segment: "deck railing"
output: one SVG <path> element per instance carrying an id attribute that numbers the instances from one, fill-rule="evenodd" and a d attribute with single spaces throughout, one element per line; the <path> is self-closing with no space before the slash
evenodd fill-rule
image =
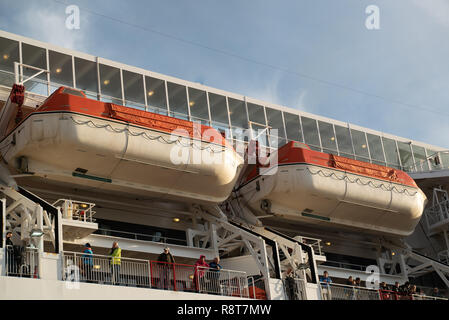
<path id="1" fill-rule="evenodd" d="M 39 261 L 38 256 L 38 252 L 36 248 L 25 247 L 8 245 L 5 249 L 5 259 L 6 257 L 5 266 L 5 272 L 7 276 L 25 277 L 32 278 L 39 278 L 38 269 L 38 263 Z"/>
<path id="2" fill-rule="evenodd" d="M 207 268 L 196 267 L 192 265 L 135 259 L 122 257 L 118 260 L 112 261 L 110 256 L 94 255 L 72 252 L 64 252 L 62 256 L 63 264 L 63 273 L 62 277 L 64 281 L 93 283 L 139 287 L 176 291 L 204 293 L 245 298 L 250 298 L 247 276 L 245 272 L 222 269 L 218 271 Z"/>
<path id="3" fill-rule="evenodd" d="M 323 300 L 380 300 L 380 295 L 379 290 L 372 289 L 352 286 L 336 284 L 321 283 L 321 291 Z"/>
<path id="4" fill-rule="evenodd" d="M 137 240 L 157 242 L 162 243 L 180 245 L 186 246 L 188 241 L 184 239 L 164 237 L 159 234 L 146 234 L 130 232 L 117 230 L 98 228 L 94 234 L 105 235 L 109 236 L 125 238 Z"/>
<path id="5" fill-rule="evenodd" d="M 195 275 L 195 283 L 198 287 L 198 291 L 201 293 L 205 293 L 218 295 L 231 296 L 245 298 L 249 298 L 250 296 L 248 286 L 248 280 L 245 272 L 223 269 L 218 270 L 205 267 L 197 267 Z"/>
<path id="6" fill-rule="evenodd" d="M 380 290 L 346 285 L 321 283 L 321 296 L 323 300 L 449 300 L 445 298 L 422 295 L 414 294 L 409 294 L 388 290 Z"/>

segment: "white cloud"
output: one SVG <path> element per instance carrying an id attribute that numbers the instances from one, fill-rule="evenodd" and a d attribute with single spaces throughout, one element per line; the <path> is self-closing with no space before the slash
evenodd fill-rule
<path id="1" fill-rule="evenodd" d="M 89 32 L 88 20 L 82 18 L 82 12 L 81 16 L 80 30 L 70 30 L 66 27 L 65 23 L 67 16 L 65 13 L 65 8 L 61 6 L 56 6 L 53 8 L 48 8 L 30 5 L 25 7 L 22 14 L 14 17 L 14 23 L 21 27 L 20 28 L 25 36 L 45 42 L 51 43 L 63 47 L 80 51 L 86 51 L 86 45 Z"/>
<path id="2" fill-rule="evenodd" d="M 449 28 L 449 2 L 446 0 L 413 0 L 413 3 L 417 6 L 421 8 L 425 11 L 431 16 L 435 19 L 435 21 L 444 26 Z"/>

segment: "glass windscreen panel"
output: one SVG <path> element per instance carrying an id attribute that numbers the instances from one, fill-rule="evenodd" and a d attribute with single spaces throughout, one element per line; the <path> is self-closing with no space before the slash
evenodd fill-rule
<path id="1" fill-rule="evenodd" d="M 76 88 L 85 91 L 86 95 L 90 95 L 91 98 L 97 98 L 95 96 L 98 92 L 97 66 L 97 65 L 94 61 L 90 61 L 82 59 L 76 57 L 74 58 L 75 68 L 75 76 Z"/>
<path id="2" fill-rule="evenodd" d="M 303 140 L 301 130 L 300 120 L 298 115 L 287 113 L 285 112 L 283 113 L 284 117 L 285 125 L 286 129 L 287 137 L 290 140 L 296 141 L 303 142 Z"/>
<path id="3" fill-rule="evenodd" d="M 145 108 L 145 95 L 143 81 L 143 75 L 139 74 L 125 70 L 123 70 L 123 82 L 125 98 L 125 105 L 129 107 L 133 107 L 144 110 Z"/>
<path id="4" fill-rule="evenodd" d="M 14 68 L 14 62 L 20 62 L 19 53 L 19 42 L 0 37 L 0 84 L 4 85 L 9 87 L 13 85 L 15 81 Z"/>
<path id="5" fill-rule="evenodd" d="M 106 65 L 100 64 L 99 66 L 100 74 L 101 96 L 102 94 L 101 100 L 106 102 L 110 102 L 121 105 L 123 104 L 122 97 L 120 69 Z"/>
<path id="6" fill-rule="evenodd" d="M 306 144 L 308 144 L 310 148 L 314 150 L 319 151 L 321 150 L 320 145 L 319 135 L 318 134 L 317 121 L 314 119 L 309 118 L 305 117 L 301 117 L 302 126 L 303 126 L 304 139 Z"/>
<path id="7" fill-rule="evenodd" d="M 320 132 L 321 142 L 323 148 L 323 152 L 335 154 L 337 150 L 336 145 L 336 141 L 333 126 L 332 124 L 321 121 L 318 121 L 319 128 Z"/>
<path id="8" fill-rule="evenodd" d="M 196 118 L 195 121 L 201 120 L 202 124 L 209 125 L 209 115 L 207 101 L 207 96 L 205 91 L 200 90 L 192 88 L 188 88 L 189 96 L 189 103 L 190 113 L 192 118 Z"/>
<path id="9" fill-rule="evenodd" d="M 175 117 L 183 119 L 187 119 L 188 115 L 187 98 L 186 87 L 175 83 L 167 82 L 170 111 L 170 114 Z"/>
<path id="10" fill-rule="evenodd" d="M 336 125 L 335 126 L 335 131 L 337 139 L 338 146 L 340 153 L 341 156 L 347 157 L 353 159 L 354 159 L 354 157 L 353 153 L 354 153 L 352 144 L 351 139 L 350 132 L 349 128 Z"/>
<path id="11" fill-rule="evenodd" d="M 268 139 L 269 139 L 266 128 L 265 126 L 261 126 L 256 124 L 252 124 L 252 131 L 253 137 L 257 137 L 257 140 L 261 145 L 269 147 L 267 146 L 269 146 Z"/>
<path id="12" fill-rule="evenodd" d="M 371 156 L 372 161 L 377 164 L 385 166 L 386 165 L 383 151 L 381 138 L 379 136 L 367 133 L 367 138 Z"/>
<path id="13" fill-rule="evenodd" d="M 368 161 L 369 163 L 369 155 L 366 138 L 364 132 L 352 129 L 351 130 L 352 140 L 353 142 L 356 159 L 363 161 Z"/>
<path id="14" fill-rule="evenodd" d="M 415 164 L 412 170 L 421 171 L 428 171 L 429 169 L 429 164 L 427 160 L 425 149 L 424 147 L 416 146 L 418 145 L 413 145 L 412 147 L 415 160 Z"/>
<path id="15" fill-rule="evenodd" d="M 73 77 L 72 58 L 71 56 L 49 50 L 50 75 L 50 79 L 51 85 L 56 87 L 63 86 L 73 87 Z"/>
<path id="16" fill-rule="evenodd" d="M 208 93 L 209 97 L 209 101 L 211 117 L 212 121 L 215 122 L 221 123 L 226 125 L 229 126 L 228 114 L 226 102 L 226 98 L 227 97 L 212 93 Z"/>
<path id="17" fill-rule="evenodd" d="M 146 90 L 148 110 L 156 113 L 167 114 L 167 101 L 166 94 L 165 81 L 155 78 L 146 76 L 145 79 Z"/>
<path id="18" fill-rule="evenodd" d="M 411 144 L 399 141 L 397 141 L 401 163 L 402 163 L 402 166 L 405 171 L 410 171 L 414 165 L 413 157 L 411 148 Z"/>
<path id="19" fill-rule="evenodd" d="M 248 129 L 248 123 L 245 105 L 244 101 L 231 98 L 228 98 L 229 108 L 229 113 L 232 127 L 237 127 L 241 128 Z"/>
<path id="20" fill-rule="evenodd" d="M 382 137 L 382 141 L 384 146 L 385 153 L 387 164 L 387 166 L 394 167 L 392 168 L 400 169 L 399 155 L 398 154 L 396 146 L 396 142 L 393 140 L 388 138 Z"/>
<path id="21" fill-rule="evenodd" d="M 266 125 L 264 110 L 263 106 L 251 103 L 247 103 L 248 111 L 248 116 L 250 121 L 255 123 L 259 125 Z"/>
<path id="22" fill-rule="evenodd" d="M 22 42 L 22 60 L 24 64 L 35 67 L 41 69 L 47 70 L 46 49 L 34 46 Z M 27 91 L 43 95 L 48 95 L 47 77 L 47 73 L 42 73 L 31 80 L 26 82 L 27 86 L 26 87 Z M 24 66 L 23 69 L 24 80 L 34 75 L 40 71 L 30 68 Z"/>
<path id="23" fill-rule="evenodd" d="M 269 127 L 271 127 L 270 131 L 270 135 L 273 136 L 282 137 L 280 138 L 285 138 L 284 126 L 282 117 L 282 113 L 281 111 L 269 108 L 266 108 L 266 112 L 268 124 Z M 274 130 L 274 129 L 277 130 L 277 135 Z"/>

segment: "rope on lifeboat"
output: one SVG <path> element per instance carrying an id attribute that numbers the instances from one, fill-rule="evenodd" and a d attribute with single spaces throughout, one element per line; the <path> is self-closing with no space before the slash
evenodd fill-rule
<path id="1" fill-rule="evenodd" d="M 116 133 L 122 133 L 126 131 L 133 136 L 141 136 L 147 139 L 152 141 L 157 140 L 163 143 L 170 144 L 176 143 L 183 147 L 191 147 L 201 151 L 209 149 L 213 153 L 220 153 L 225 152 L 225 148 L 223 147 L 218 150 L 213 149 L 210 145 L 205 147 L 199 146 L 193 142 L 187 143 L 188 144 L 180 142 L 183 138 L 191 140 L 190 138 L 184 137 L 179 136 L 177 140 L 169 140 L 165 139 L 162 135 L 157 136 L 153 136 L 144 131 L 139 133 L 133 132 L 127 127 L 123 129 L 117 129 L 109 124 L 99 125 L 95 123 L 91 120 L 83 121 L 78 121 L 71 116 L 70 115 L 71 120 L 77 125 L 85 125 L 101 129 L 109 129 Z"/>
<path id="2" fill-rule="evenodd" d="M 340 181 L 345 180 L 351 183 L 356 183 L 360 185 L 367 186 L 374 188 L 379 189 L 379 188 L 385 191 L 392 191 L 401 194 L 406 194 L 409 196 L 415 196 L 419 191 L 414 192 L 410 192 L 407 188 L 400 190 L 395 186 L 389 186 L 383 183 L 376 185 L 373 181 L 369 180 L 365 183 L 362 179 L 358 178 L 352 179 L 346 174 L 340 177 L 334 172 L 326 173 L 324 170 L 320 169 L 314 172 L 308 167 L 306 167 L 310 174 L 314 175 L 318 175 L 329 178 L 335 178 Z"/>

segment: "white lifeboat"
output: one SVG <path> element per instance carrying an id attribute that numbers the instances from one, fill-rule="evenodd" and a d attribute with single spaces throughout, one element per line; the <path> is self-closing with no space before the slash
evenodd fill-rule
<path id="1" fill-rule="evenodd" d="M 193 200 L 209 203 L 218 203 L 224 201 L 232 191 L 244 161 L 218 131 L 210 127 L 179 119 L 86 98 L 83 92 L 67 88 L 61 87 L 52 94 L 40 107 L 25 115 L 23 120 L 16 126 L 12 118 L 9 132 L 1 139 L 0 148 L 4 160 L 20 171 L 57 181 L 74 184 L 81 187 L 90 187 L 162 197 Z"/>
<path id="2" fill-rule="evenodd" d="M 245 181 L 239 188 L 239 192 L 253 212 L 262 219 L 294 221 L 308 224 L 334 226 L 343 226 L 347 228 L 404 237 L 412 233 L 420 219 L 427 200 L 425 195 L 405 172 L 387 167 L 314 151 L 304 144 L 297 142 L 289 142 L 271 156 L 278 156 L 278 165 L 267 169 L 258 164 L 248 175 Z M 261 174 L 262 168 L 265 174 Z"/>

